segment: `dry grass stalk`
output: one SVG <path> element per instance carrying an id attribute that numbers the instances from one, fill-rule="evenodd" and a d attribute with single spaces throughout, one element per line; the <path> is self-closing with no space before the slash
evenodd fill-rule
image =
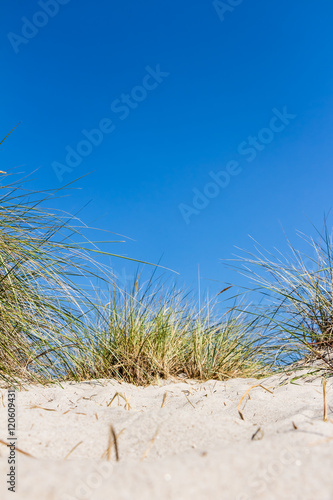
<path id="1" fill-rule="evenodd" d="M 323 389 L 324 407 L 324 414 L 323 418 L 324 422 L 327 422 L 327 389 L 326 387 L 327 383 L 326 379 L 323 379 Z"/>
<path id="2" fill-rule="evenodd" d="M 81 441 L 75 445 L 71 450 L 64 458 L 64 460 L 68 460 L 67 459 L 75 450 L 77 448 L 84 442 L 82 441 Z"/>
<path id="3" fill-rule="evenodd" d="M 261 384 L 256 384 L 247 389 L 246 391 L 240 400 L 238 404 L 238 412 L 242 420 L 245 420 L 243 414 L 240 409 L 241 404 L 244 399 L 253 388 L 260 387 L 270 393 L 273 394 L 270 390 L 266 388 Z"/>
<path id="4" fill-rule="evenodd" d="M 122 393 L 116 392 L 112 399 L 111 400 L 107 405 L 107 407 L 111 406 L 112 403 L 117 396 L 118 398 L 118 405 L 119 403 L 119 398 L 120 396 L 124 400 L 126 404 L 125 405 L 125 409 L 130 410 L 131 408 L 128 398 L 124 395 Z"/>
<path id="5" fill-rule="evenodd" d="M 252 434 L 251 440 L 260 440 L 262 439 L 264 435 L 264 431 L 260 428 L 262 427 L 258 427 L 258 428 L 253 435 Z"/>
<path id="6" fill-rule="evenodd" d="M 195 407 L 191 401 L 190 400 L 187 394 L 185 392 L 184 394 L 185 398 L 186 398 L 188 403 L 194 408 L 195 408 Z M 182 392 L 184 392 L 183 390 Z"/>
<path id="7" fill-rule="evenodd" d="M 168 395 L 168 391 L 166 391 L 163 397 L 162 404 L 161 403 L 161 408 L 163 408 L 166 402 L 167 396 Z"/>
<path id="8" fill-rule="evenodd" d="M 148 455 L 158 435 L 159 429 L 159 427 L 158 427 L 146 450 L 142 456 L 140 460 L 141 461 L 143 461 Z"/>
<path id="9" fill-rule="evenodd" d="M 119 452 L 118 443 L 117 439 L 124 430 L 123 428 L 118 435 L 117 435 L 114 428 L 112 424 L 110 425 L 109 434 L 109 439 L 108 446 L 106 451 L 102 456 L 103 459 L 106 454 L 106 459 L 109 461 L 111 457 L 111 452 L 113 445 L 115 449 L 115 453 L 116 461 L 119 461 Z"/>
<path id="10" fill-rule="evenodd" d="M 26 452 L 21 449 L 17 447 L 16 446 L 15 450 L 20 453 L 31 458 L 36 458 L 30 454 L 31 453 Z M 9 446 L 7 445 L 9 444 L 4 441 L 0 439 L 0 443 L 4 445 L 5 446 Z"/>
<path id="11" fill-rule="evenodd" d="M 110 451 L 113 445 L 113 443 L 111 440 L 111 446 L 110 443 L 110 439 L 109 440 L 108 446 L 107 448 L 103 453 L 101 457 L 101 459 L 103 459 L 110 455 Z M 124 427 L 116 436 L 116 438 L 119 439 L 120 435 L 124 432 L 125 428 Z M 110 437 L 110 435 L 109 434 L 109 439 Z"/>
<path id="12" fill-rule="evenodd" d="M 58 411 L 55 409 L 51 409 L 39 406 L 40 405 L 34 405 L 30 406 L 30 409 L 41 409 L 47 411 Z"/>

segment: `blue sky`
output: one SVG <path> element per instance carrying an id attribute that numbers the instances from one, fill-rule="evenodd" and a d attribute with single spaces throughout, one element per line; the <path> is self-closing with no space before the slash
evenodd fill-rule
<path id="1" fill-rule="evenodd" d="M 80 215 L 87 224 L 128 236 L 127 243 L 103 245 L 104 250 L 154 262 L 162 258 L 162 264 L 179 272 L 181 282 L 196 288 L 199 267 L 203 286 L 215 290 L 227 282 L 243 282 L 241 277 L 225 266 L 224 259 L 231 259 L 236 247 L 252 249 L 250 235 L 268 248 L 285 249 L 284 231 L 295 241 L 295 230 L 313 233 L 309 220 L 319 227 L 332 205 L 332 155 L 333 79 L 331 57 L 333 45 L 331 32 L 333 4 L 327 2 L 274 0 L 210 2 L 190 0 L 161 2 L 145 1 L 97 2 L 68 0 L 34 1 L 13 0 L 2 5 L 1 22 L 1 136 L 5 135 L 18 121 L 22 123 L 1 147 L 1 170 L 27 174 L 38 169 L 31 177 L 30 189 L 57 188 L 91 172 L 77 183 L 70 197 L 55 201 L 56 207 L 73 212 L 89 203 Z M 132 274 L 133 268 L 124 261 L 111 261 L 119 274 Z"/>

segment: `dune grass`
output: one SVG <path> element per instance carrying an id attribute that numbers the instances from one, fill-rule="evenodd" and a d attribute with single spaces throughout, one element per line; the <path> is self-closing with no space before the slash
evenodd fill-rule
<path id="1" fill-rule="evenodd" d="M 71 352 L 67 347 L 75 345 L 85 324 L 84 317 L 95 307 L 88 295 L 79 284 L 82 279 L 91 282 L 97 275 L 102 276 L 102 266 L 98 266 L 91 257 L 91 251 L 86 251 L 82 245 L 74 242 L 79 232 L 79 221 L 64 214 L 58 215 L 40 207 L 51 196 L 55 196 L 55 192 L 46 194 L 27 192 L 21 183 L 7 183 L 1 187 L 0 195 L 0 377 L 8 383 L 13 383 L 18 379 L 44 381 L 56 376 L 71 363 Z"/>
<path id="2" fill-rule="evenodd" d="M 333 370 L 333 366 L 330 362 L 330 356 L 333 360 L 333 234 L 329 231 L 326 219 L 322 231 L 315 230 L 316 239 L 299 234 L 308 247 L 306 254 L 298 250 L 288 241 L 289 255 L 278 253 L 274 255 L 266 250 L 258 246 L 256 253 L 248 253 L 241 257 L 243 273 L 255 283 L 255 288 L 251 292 L 260 293 L 263 298 L 262 304 L 252 313 L 257 317 L 261 316 L 267 337 L 274 339 L 276 351 L 280 358 L 287 363 L 305 358 L 312 359 L 321 359 L 329 370 Z"/>
<path id="3" fill-rule="evenodd" d="M 190 294 L 151 279 L 142 284 L 138 275 L 123 291 L 114 284 L 111 271 L 94 259 L 99 250 L 88 242 L 81 244 L 84 227 L 77 218 L 44 210 L 45 199 L 56 194 L 27 193 L 16 183 L 1 187 L 0 209 L 0 378 L 11 384 L 21 380 L 42 382 L 99 378 L 115 378 L 138 384 L 147 384 L 170 377 L 223 380 L 234 377 L 260 377 L 296 360 L 309 356 L 320 358 L 332 369 L 327 357 L 333 354 L 333 252 L 332 237 L 326 225 L 316 240 L 308 239 L 313 255 L 305 256 L 290 245 L 292 259 L 279 254 L 275 257 L 261 249 L 242 258 L 245 272 L 256 284 L 254 291 L 263 295 L 264 301 L 256 308 L 244 308 L 236 304 L 226 313 L 221 313 L 221 303 L 209 299 L 199 306 Z M 97 281 L 109 290 L 107 300 L 103 301 L 96 285 Z"/>
<path id="4" fill-rule="evenodd" d="M 259 376 L 270 371 L 263 358 L 268 354 L 258 333 L 256 320 L 246 321 L 245 315 L 231 312 L 222 318 L 213 312 L 217 304 L 208 300 L 202 307 L 198 307 L 191 297 L 173 287 L 168 290 L 150 280 L 142 285 L 138 276 L 131 287 L 123 290 L 114 287 L 111 292 L 109 302 L 104 306 L 99 325 L 95 328 L 95 335 L 91 337 L 91 331 L 75 355 L 76 363 L 75 370 L 68 373 L 69 378 L 83 379 L 88 378 L 115 378 L 142 384 L 148 384 L 160 378 L 177 377 L 181 376 L 202 380 L 213 379 L 222 380 L 233 377 Z"/>
<path id="5" fill-rule="evenodd" d="M 316 239 L 308 239 L 312 254 L 305 256 L 290 244 L 291 258 L 280 254 L 275 256 L 261 248 L 242 257 L 243 271 L 255 284 L 254 293 L 261 293 L 264 299 L 255 309 L 234 304 L 227 313 L 221 313 L 221 304 L 208 298 L 202 306 L 183 291 L 154 281 L 154 275 L 144 284 L 138 277 L 122 291 L 115 283 L 111 271 L 95 258 L 103 252 L 84 238 L 85 227 L 78 218 L 45 209 L 45 202 L 58 196 L 59 190 L 44 193 L 27 191 L 22 183 L 10 183 L 6 174 L 1 172 L 5 184 L 0 187 L 0 378 L 10 385 L 23 381 L 43 382 L 111 377 L 139 384 L 149 384 L 161 378 L 180 377 L 223 380 L 234 377 L 260 377 L 303 357 L 321 358 L 332 371 L 329 359 L 333 354 L 333 242 L 327 223 Z M 97 283 L 109 291 L 107 299 L 103 301 Z"/>
<path id="6" fill-rule="evenodd" d="M 87 241 L 82 245 L 84 226 L 77 218 L 43 208 L 47 199 L 57 196 L 58 192 L 51 192 L 46 195 L 36 192 L 27 193 L 20 183 L 7 183 L 1 187 L 0 209 L 0 378 L 10 385 L 21 380 L 43 382 L 66 379 L 83 380 L 89 378 L 113 377 L 141 384 L 149 383 L 157 379 L 180 375 L 201 379 L 223 379 L 236 376 L 254 376 L 265 371 L 261 341 L 255 331 L 255 321 L 248 322 L 240 315 L 231 314 L 221 319 L 214 318 L 212 303 L 208 301 L 200 310 L 186 295 L 173 288 L 168 291 L 161 286 L 154 287 L 153 280 L 142 286 L 137 278 L 130 289 L 121 290 L 113 283 L 111 271 L 97 262 L 94 252 L 100 252 Z M 100 294 L 96 288 L 97 280 L 111 290 L 105 303 L 96 298 Z"/>

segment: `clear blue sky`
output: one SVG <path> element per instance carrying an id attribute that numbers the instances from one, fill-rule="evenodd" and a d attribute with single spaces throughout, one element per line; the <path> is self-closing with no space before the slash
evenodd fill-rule
<path id="1" fill-rule="evenodd" d="M 58 202 L 59 208 L 74 211 L 90 202 L 81 215 L 85 222 L 133 238 L 124 244 L 104 245 L 105 250 L 155 262 L 163 255 L 162 264 L 178 271 L 187 286 L 196 286 L 198 264 L 204 285 L 215 287 L 213 280 L 221 282 L 238 281 L 238 275 L 224 266 L 222 259 L 232 258 L 234 247 L 251 248 L 250 234 L 267 247 L 284 248 L 283 228 L 292 239 L 296 229 L 312 233 L 309 219 L 318 226 L 332 206 L 332 123 L 333 111 L 332 36 L 333 4 L 329 2 L 272 0 L 218 2 L 191 0 L 161 2 L 64 0 L 34 1 L 12 0 L 1 5 L 1 136 L 5 135 L 18 121 L 22 123 L 1 147 L 1 170 L 29 173 L 37 169 L 30 184 L 31 189 L 57 188 L 89 172 L 88 176 L 78 182 L 73 195 Z M 125 262 L 113 262 L 120 274 L 128 268 Z"/>

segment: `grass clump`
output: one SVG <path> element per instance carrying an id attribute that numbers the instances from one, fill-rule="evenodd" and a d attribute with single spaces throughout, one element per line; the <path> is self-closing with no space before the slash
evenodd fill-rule
<path id="1" fill-rule="evenodd" d="M 147 384 L 162 378 L 183 376 L 202 380 L 213 379 L 222 380 L 233 377 L 256 376 L 268 371 L 264 363 L 265 350 L 256 330 L 256 321 L 247 324 L 243 315 L 230 313 L 224 317 L 217 319 L 214 313 L 214 304 L 208 300 L 203 307 L 198 309 L 186 294 L 177 291 L 174 287 L 167 291 L 150 281 L 141 285 L 138 277 L 129 289 L 123 291 L 113 287 L 108 304 L 104 308 L 95 335 L 86 339 L 74 358 L 78 361 L 74 371 L 67 376 L 78 378 L 116 378 L 140 384 Z"/>
<path id="2" fill-rule="evenodd" d="M 210 302 L 199 308 L 184 294 L 173 288 L 166 292 L 161 286 L 155 286 L 152 279 L 144 286 L 137 278 L 130 289 L 121 290 L 112 284 L 111 273 L 92 258 L 91 245 L 75 242 L 82 237 L 83 226 L 78 219 L 43 209 L 45 199 L 56 194 L 26 193 L 20 185 L 10 184 L 1 187 L 0 209 L 0 377 L 8 384 L 15 384 L 21 380 L 47 383 L 56 380 L 71 379 L 78 380 L 113 377 L 139 384 L 146 384 L 162 378 L 183 376 L 203 380 L 258 375 L 265 372 L 263 346 L 255 329 L 256 321 L 246 322 L 243 315 L 230 313 L 221 319 L 214 312 L 214 304 Z M 107 304 L 97 303 L 95 285 L 101 278 L 111 289 Z"/>
<path id="3" fill-rule="evenodd" d="M 96 265 L 88 252 L 80 244 L 74 243 L 79 231 L 79 220 L 63 215 L 59 215 L 42 209 L 41 205 L 45 200 L 45 195 L 35 192 L 28 193 L 18 184 L 13 183 L 1 186 L 0 197 L 0 378 L 11 384 L 20 379 L 26 380 L 45 381 L 59 377 L 67 370 L 72 361 L 72 355 L 69 347 L 77 345 L 81 332 L 87 326 L 83 318 L 95 308 L 89 297 L 78 284 L 84 279 L 90 282 L 101 268 Z M 54 196 L 53 192 L 46 197 Z"/>
<path id="4" fill-rule="evenodd" d="M 200 379 L 223 379 L 239 376 L 253 376 L 264 372 L 264 350 L 255 328 L 256 320 L 249 324 L 242 315 L 229 314 L 221 319 L 214 318 L 214 305 L 209 301 L 199 309 L 187 296 L 173 288 L 168 291 L 154 285 L 152 279 L 145 285 L 140 285 L 140 280 L 136 278 L 131 289 L 120 290 L 110 282 L 110 272 L 93 260 L 90 249 L 76 242 L 82 235 L 83 225 L 76 219 L 42 209 L 45 199 L 40 193 L 25 193 L 20 186 L 13 184 L 1 187 L 0 209 L 0 377 L 11 385 L 19 380 L 46 382 L 54 380 L 114 377 L 140 384 L 145 384 L 163 378 L 183 376 Z M 101 278 L 112 290 L 106 304 L 97 303 L 95 285 Z"/>
<path id="5" fill-rule="evenodd" d="M 316 231 L 318 239 L 309 238 L 300 233 L 308 248 L 306 253 L 299 251 L 288 241 L 290 251 L 288 257 L 281 254 L 274 255 L 261 248 L 257 249 L 257 253 L 249 253 L 241 259 L 244 266 L 246 276 L 256 283 L 256 288 L 252 291 L 259 292 L 263 298 L 261 306 L 256 310 L 254 314 L 261 316 L 268 336 L 274 340 L 276 353 L 282 363 L 290 363 L 304 358 L 309 359 L 319 358 L 325 363 L 327 368 L 333 369 L 332 361 L 333 357 L 333 242 L 332 235 L 325 220 L 323 231 Z"/>

